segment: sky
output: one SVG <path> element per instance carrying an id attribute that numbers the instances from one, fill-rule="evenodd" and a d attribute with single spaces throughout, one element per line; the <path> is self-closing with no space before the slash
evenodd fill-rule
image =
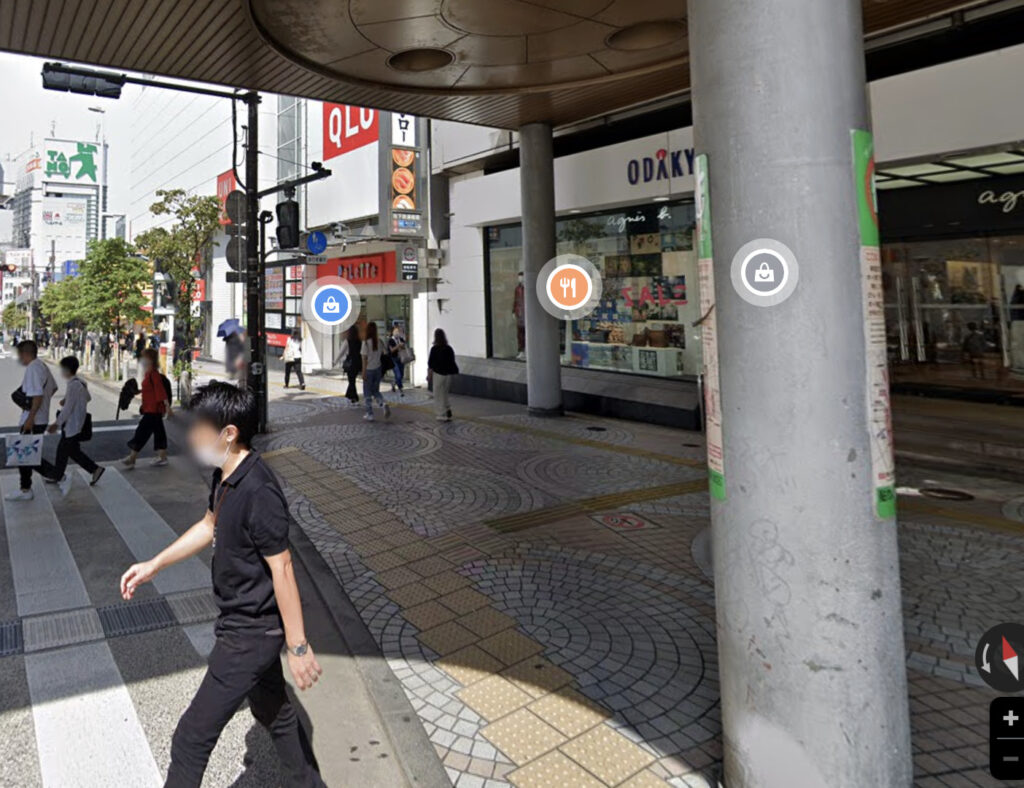
<path id="1" fill-rule="evenodd" d="M 139 87 L 125 86 L 120 100 L 84 96 L 43 89 L 40 73 L 45 59 L 0 52 L 0 161 L 5 171 L 5 179 L 13 180 L 13 162 L 8 163 L 7 157 L 14 159 L 32 145 L 49 136 L 83 140 L 97 140 L 97 135 L 105 132 L 109 145 L 109 207 L 112 212 L 122 212 L 128 208 L 129 182 L 126 170 L 129 162 L 130 120 L 131 100 Z M 104 115 L 89 111 L 90 106 L 105 109 Z M 51 126 L 56 131 L 51 136 Z"/>

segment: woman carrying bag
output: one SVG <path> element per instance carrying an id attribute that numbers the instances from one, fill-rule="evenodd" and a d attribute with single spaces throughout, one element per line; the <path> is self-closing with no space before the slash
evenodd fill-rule
<path id="1" fill-rule="evenodd" d="M 428 358 L 428 373 L 431 378 L 435 404 L 436 416 L 438 421 L 452 421 L 452 415 L 449 398 L 449 393 L 453 376 L 459 374 L 459 369 L 456 362 L 453 349 L 448 343 L 444 329 L 437 328 L 434 335 L 434 342 Z"/>

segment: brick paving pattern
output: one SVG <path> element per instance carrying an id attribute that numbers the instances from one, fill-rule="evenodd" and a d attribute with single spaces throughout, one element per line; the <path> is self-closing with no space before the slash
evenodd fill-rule
<path id="1" fill-rule="evenodd" d="M 365 425 L 340 397 L 272 404 L 273 434 L 262 447 L 289 490 L 294 516 L 331 566 L 401 682 L 457 788 L 613 786 L 716 786 L 721 752 L 713 587 L 698 553 L 710 517 L 701 450 L 690 434 L 590 418 L 536 420 L 514 411 L 442 424 L 433 421 L 422 392 L 411 392 L 391 421 Z M 990 786 L 983 733 L 991 692 L 981 686 L 973 667 L 974 642 L 992 621 L 1014 620 L 1022 584 L 1018 566 L 1024 540 L 970 528 L 917 507 L 902 523 L 908 665 L 918 786 Z"/>

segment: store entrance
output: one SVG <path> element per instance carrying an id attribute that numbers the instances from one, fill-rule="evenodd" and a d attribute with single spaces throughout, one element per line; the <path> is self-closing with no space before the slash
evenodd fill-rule
<path id="1" fill-rule="evenodd" d="M 981 238 L 890 244 L 884 247 L 884 277 L 888 347 L 892 383 L 1024 392 L 1024 358 L 1015 358 L 1024 351 L 1024 314 L 1014 299 L 1024 299 L 1024 292 L 1018 279 L 1024 268 L 1019 265 L 1024 249 L 1020 239 L 989 239 Z"/>
<path id="2" fill-rule="evenodd" d="M 368 322 L 376 323 L 379 337 L 386 340 L 397 324 L 410 345 L 413 340 L 411 322 L 411 299 L 410 295 L 401 295 L 362 295 L 362 307 L 357 324 L 361 337 L 365 337 L 365 328 Z M 340 358 L 346 334 L 343 332 L 333 337 L 333 359 Z"/>

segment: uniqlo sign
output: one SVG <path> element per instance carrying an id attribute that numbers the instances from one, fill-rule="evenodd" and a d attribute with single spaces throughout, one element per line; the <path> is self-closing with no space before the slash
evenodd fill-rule
<path id="1" fill-rule="evenodd" d="M 377 110 L 324 102 L 323 107 L 323 135 L 324 161 L 378 141 L 379 137 L 379 114 Z"/>

